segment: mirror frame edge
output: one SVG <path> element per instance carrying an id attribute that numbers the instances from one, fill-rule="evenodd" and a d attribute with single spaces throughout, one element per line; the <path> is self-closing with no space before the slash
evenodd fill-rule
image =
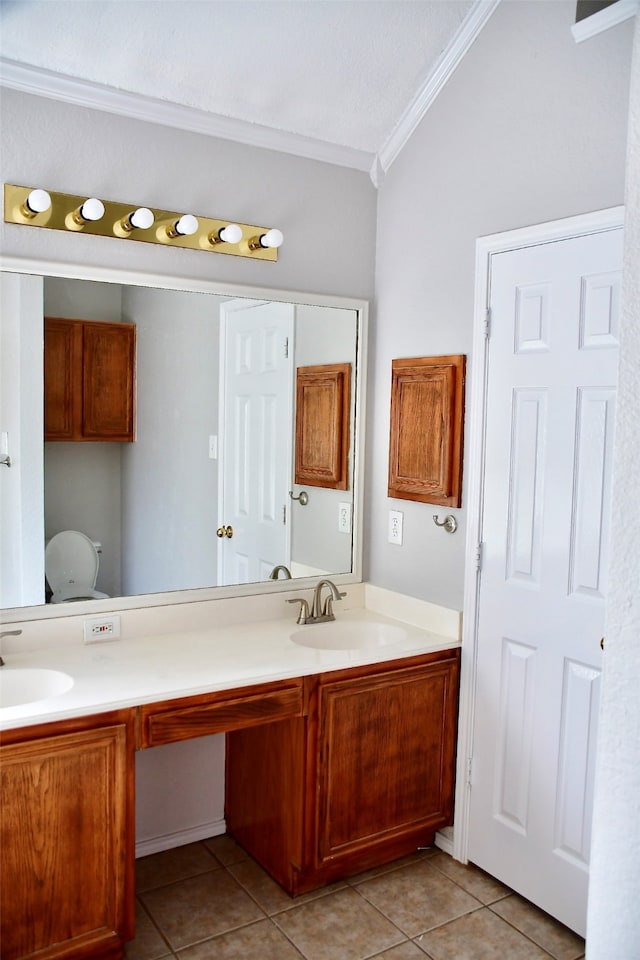
<path id="1" fill-rule="evenodd" d="M 352 569 L 350 573 L 332 575 L 331 579 L 338 585 L 362 583 L 363 569 L 363 513 L 368 332 L 369 301 L 361 298 L 262 287 L 139 271 L 27 257 L 3 256 L 0 260 L 0 272 L 153 287 L 161 289 L 252 299 L 266 299 L 302 305 L 313 305 L 355 310 L 357 317 L 356 344 L 356 385 L 355 408 L 357 412 L 354 428 L 353 503 L 358 505 L 352 514 Z M 217 586 L 79 602 L 73 605 L 72 613 L 65 604 L 55 608 L 48 604 L 0 609 L 2 624 L 52 620 L 72 616 L 90 616 L 136 609 L 291 592 L 293 583 L 289 579 L 228 586 Z M 295 589 L 309 589 L 316 585 L 317 577 L 295 578 Z"/>

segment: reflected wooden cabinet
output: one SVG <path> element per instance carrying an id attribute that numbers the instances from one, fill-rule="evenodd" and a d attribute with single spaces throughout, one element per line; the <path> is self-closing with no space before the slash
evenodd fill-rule
<path id="1" fill-rule="evenodd" d="M 134 880 L 134 711 L 119 711 L 114 713 L 3 732 L 0 753 L 0 776 L 2 809 L 0 873 L 2 896 L 0 931 L 3 960 L 20 960 L 37 956 L 41 960 L 121 958 L 125 941 L 133 936 Z"/>
<path id="2" fill-rule="evenodd" d="M 351 390 L 351 363 L 301 367 L 297 368 L 296 383 L 295 480 L 296 484 L 344 490 L 349 487 L 348 466 Z"/>
<path id="3" fill-rule="evenodd" d="M 45 440 L 90 441 L 132 441 L 134 437 L 135 324 L 88 321 L 45 317 L 44 374 L 44 408 Z"/>
<path id="4" fill-rule="evenodd" d="M 450 650 L 402 661 L 346 670 L 306 678 L 306 716 L 227 735 L 226 815 L 228 829 L 238 842 L 293 896 L 391 860 L 433 842 L 435 831 L 452 822 L 459 666 L 459 650 Z"/>

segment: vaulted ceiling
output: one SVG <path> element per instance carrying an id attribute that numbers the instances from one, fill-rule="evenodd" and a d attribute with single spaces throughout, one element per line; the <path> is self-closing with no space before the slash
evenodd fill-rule
<path id="1" fill-rule="evenodd" d="M 498 0 L 105 0 L 1 0 L 0 7 L 0 81 L 7 86 L 240 140 L 364 169 L 387 167 L 494 9 Z"/>

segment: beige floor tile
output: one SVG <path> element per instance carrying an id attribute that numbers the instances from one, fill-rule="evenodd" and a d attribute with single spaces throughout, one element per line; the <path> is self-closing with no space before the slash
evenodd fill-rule
<path id="1" fill-rule="evenodd" d="M 557 960 L 577 960 L 584 954 L 585 946 L 584 940 L 553 918 L 523 898 L 515 894 L 492 905 L 492 910 L 525 934 Z"/>
<path id="2" fill-rule="evenodd" d="M 138 893 L 216 869 L 220 869 L 220 864 L 208 849 L 201 843 L 197 842 L 147 856 L 136 860 L 136 889 Z"/>
<path id="3" fill-rule="evenodd" d="M 374 905 L 409 937 L 414 938 L 420 933 L 481 907 L 479 901 L 467 893 L 437 870 L 427 860 L 383 875 L 358 885 L 357 891 Z"/>
<path id="4" fill-rule="evenodd" d="M 370 960 L 427 960 L 425 953 L 411 941 L 406 942 L 376 955 Z"/>
<path id="5" fill-rule="evenodd" d="M 267 914 L 272 915 L 345 888 L 346 884 L 341 881 L 293 898 L 288 895 L 254 860 L 248 860 L 228 866 L 229 871 L 249 894 L 253 897 Z"/>
<path id="6" fill-rule="evenodd" d="M 347 878 L 348 883 L 355 886 L 365 881 L 405 866 L 411 865 L 422 860 L 431 858 L 439 853 L 438 848 L 433 847 L 426 850 L 417 851 L 404 857 L 395 860 Z"/>
<path id="7" fill-rule="evenodd" d="M 432 960 L 549 960 L 549 955 L 497 916 L 488 908 L 484 908 L 424 934 L 416 941 Z"/>
<path id="8" fill-rule="evenodd" d="M 430 862 L 434 866 L 472 895 L 486 905 L 494 902 L 513 893 L 510 889 L 474 865 L 465 865 L 456 861 L 449 855 L 439 850 Z"/>
<path id="9" fill-rule="evenodd" d="M 125 957 L 129 960 L 158 960 L 171 954 L 171 951 L 144 909 L 137 902 L 136 907 L 135 931 L 136 935 L 134 940 L 128 942 L 125 947 Z"/>
<path id="10" fill-rule="evenodd" d="M 263 920 L 251 925 L 204 942 L 180 952 L 178 956 L 179 960 L 302 960 L 302 955 L 273 924 L 270 920 Z"/>
<path id="11" fill-rule="evenodd" d="M 363 960 L 403 941 L 402 934 L 351 888 L 346 888 L 335 893 L 301 905 L 277 915 L 273 920 L 297 947 L 307 960 Z"/>
<path id="12" fill-rule="evenodd" d="M 224 866 L 249 859 L 248 854 L 229 836 L 225 834 L 210 838 L 204 841 L 205 846 L 209 849 Z"/>
<path id="13" fill-rule="evenodd" d="M 174 950 L 180 949 L 260 919 L 264 919 L 264 914 L 249 896 L 225 870 L 217 870 L 150 891 L 141 895 L 141 899 L 155 922 Z"/>

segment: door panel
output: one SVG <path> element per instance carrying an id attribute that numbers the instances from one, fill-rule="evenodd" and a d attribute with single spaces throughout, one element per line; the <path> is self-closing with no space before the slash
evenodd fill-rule
<path id="1" fill-rule="evenodd" d="M 491 334 L 488 350 L 487 415 L 483 511 L 483 561 L 480 584 L 477 669 L 470 815 L 469 858 L 575 930 L 585 933 L 592 789 L 601 661 L 599 642 L 604 626 L 611 468 L 617 365 L 617 337 L 622 229 L 494 254 L 491 263 Z"/>

